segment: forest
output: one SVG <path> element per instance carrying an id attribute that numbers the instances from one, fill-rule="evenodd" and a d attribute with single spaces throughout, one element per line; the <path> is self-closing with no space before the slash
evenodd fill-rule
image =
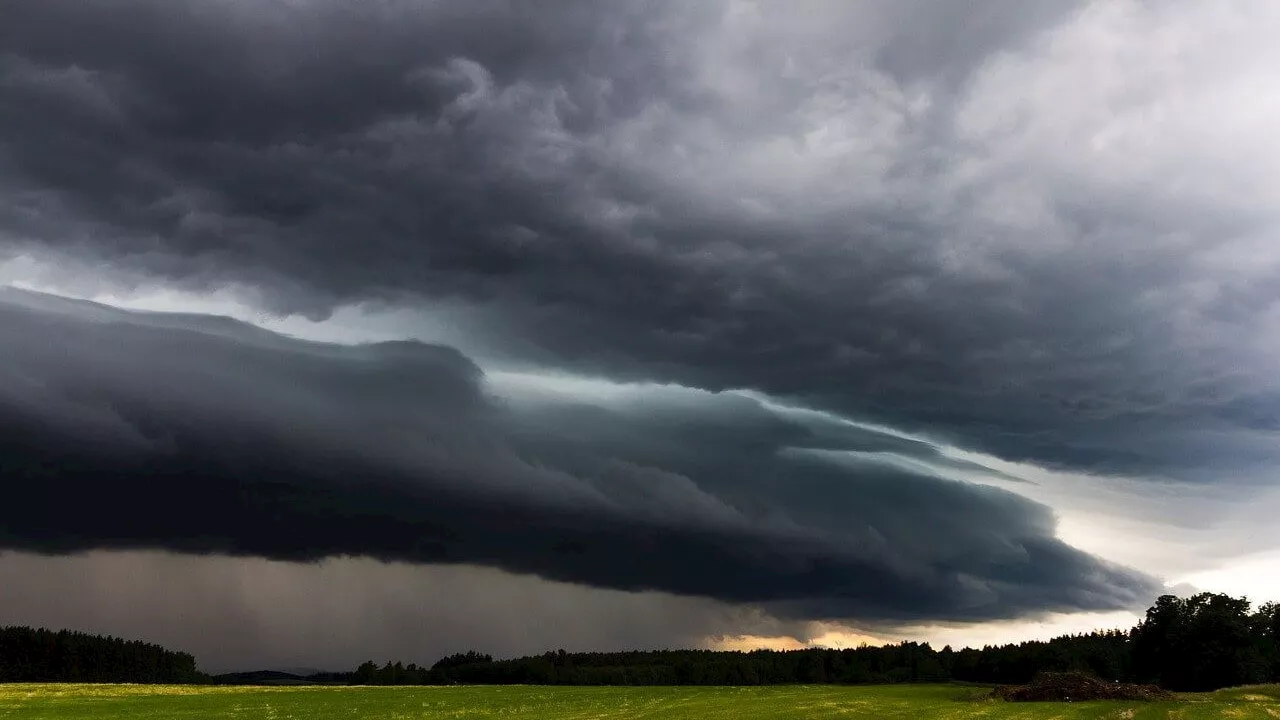
<path id="1" fill-rule="evenodd" d="M 962 681 L 987 684 L 1022 684 L 1045 671 L 1080 671 L 1107 680 L 1156 684 L 1175 691 L 1200 691 L 1247 684 L 1280 681 L 1280 605 L 1271 602 L 1254 610 L 1247 599 L 1203 592 L 1185 599 L 1169 595 L 1159 598 L 1134 628 L 1059 637 L 1051 640 L 956 650 L 915 642 L 842 649 L 729 651 L 683 650 L 604 652 L 553 652 L 512 659 L 497 659 L 475 651 L 447 656 L 430 665 L 365 662 L 351 672 L 324 673 L 290 680 L 303 683 L 380 685 L 457 684 L 658 685 L 751 685 L 813 683 L 867 684 Z M 13 627 L 0 629 L 0 682 L 260 683 L 261 675 L 242 673 L 211 677 L 198 672 L 193 656 L 144 643 L 72 632 Z"/>
<path id="2" fill-rule="evenodd" d="M 738 652 L 695 650 L 589 653 L 549 652 L 541 655 L 499 661 L 475 652 L 449 656 L 428 667 L 396 662 L 362 664 L 354 673 L 330 676 L 330 680 L 366 684 L 510 683 L 588 685 L 744 685 L 806 683 L 874 684 L 879 683 L 963 681 L 994 684 L 1021 684 L 1046 671 L 1080 671 L 1108 680 L 1157 684 L 1173 691 L 1199 691 L 1246 684 L 1280 681 L 1280 604 L 1268 603 L 1253 611 L 1248 600 L 1203 592 L 1188 598 L 1162 596 L 1147 612 L 1145 618 L 1130 631 L 1109 631 L 980 648 L 936 650 L 926 643 L 907 642 L 879 647 Z"/>
<path id="3" fill-rule="evenodd" d="M 158 645 L 64 630 L 55 631 L 25 627 L 1 627 L 0 632 L 0 682 L 28 682 L 197 683 L 208 682 L 208 677 L 197 670 L 195 658 L 190 654 L 168 650 Z"/>

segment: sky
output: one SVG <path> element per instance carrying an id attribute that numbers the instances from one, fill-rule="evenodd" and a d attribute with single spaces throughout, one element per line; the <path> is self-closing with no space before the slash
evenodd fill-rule
<path id="1" fill-rule="evenodd" d="M 47 625 L 142 638 L 190 651 L 207 671 L 281 667 L 349 668 L 366 659 L 426 662 L 469 648 L 503 657 L 555 649 L 844 646 L 911 638 L 960 646 L 1131 625 L 1160 593 L 1206 590 L 1280 601 L 1280 484 L 1280 148 L 1272 138 L 1280 119 L 1280 6 L 1267 1 L 977 0 L 971 3 L 736 0 L 514 3 L 480 0 L 116 0 L 7 0 L 0 29 L 0 577 L 0 624 Z"/>

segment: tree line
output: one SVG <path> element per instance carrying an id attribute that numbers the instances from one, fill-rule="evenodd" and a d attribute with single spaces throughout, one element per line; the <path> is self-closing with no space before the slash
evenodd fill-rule
<path id="1" fill-rule="evenodd" d="M 809 683 L 859 684 L 962 681 L 991 684 L 1024 684 L 1041 672 L 1084 672 L 1106 680 L 1151 683 L 1176 691 L 1199 691 L 1252 683 L 1280 682 L 1280 605 L 1271 602 L 1253 610 L 1248 600 L 1206 592 L 1188 598 L 1160 597 L 1137 626 L 1128 631 L 1107 631 L 979 648 L 934 650 L 928 643 L 906 642 L 886 646 L 831 649 L 731 651 L 679 650 L 568 653 L 563 650 L 513 659 L 497 659 L 474 651 L 447 656 L 431 665 L 365 662 L 352 672 L 324 673 L 304 678 L 313 683 L 378 685 L 461 684 L 661 685 L 747 685 Z M 145 643 L 73 632 L 0 627 L 0 681 L 200 683 L 212 680 L 197 670 L 193 656 Z M 253 672 L 212 679 L 232 683 L 261 683 Z"/>
<path id="2" fill-rule="evenodd" d="M 934 650 L 928 643 L 907 642 L 879 647 L 744 652 L 697 650 L 568 653 L 563 650 L 503 661 L 474 652 L 445 657 L 430 667 L 396 662 L 364 663 L 352 673 L 327 675 L 327 680 L 372 685 L 474 683 L 499 684 L 626 685 L 744 685 L 806 683 L 876 684 L 881 683 L 964 681 L 991 684 L 1025 684 L 1042 672 L 1083 672 L 1107 680 L 1156 684 L 1175 691 L 1200 691 L 1253 683 L 1280 682 L 1280 605 L 1269 603 L 1252 612 L 1249 601 L 1210 592 L 1183 599 L 1170 595 L 1159 598 L 1139 624 L 1129 631 L 1105 631 L 979 648 Z"/>
<path id="3" fill-rule="evenodd" d="M 207 682 L 207 676 L 197 670 L 195 658 L 190 654 L 168 650 L 157 645 L 65 630 L 55 631 L 25 627 L 1 627 L 0 632 L 0 682 L 29 682 L 198 683 Z"/>

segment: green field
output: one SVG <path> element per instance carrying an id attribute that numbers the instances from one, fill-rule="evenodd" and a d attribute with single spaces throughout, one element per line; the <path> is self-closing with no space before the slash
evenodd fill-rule
<path id="1" fill-rule="evenodd" d="M 1185 696 L 1177 702 L 1145 703 L 1114 702 L 1018 704 L 982 699 L 986 690 L 953 685 L 721 687 L 631 688 L 506 686 L 416 687 L 218 687 L 118 685 L 17 684 L 0 686 L 0 718 L 17 720 L 134 718 L 195 719 L 241 718 L 284 720 L 451 718 L 543 718 L 559 720 L 629 718 L 722 718 L 729 720 L 760 718 L 908 718 L 914 720 L 931 718 L 1120 719 L 1280 718 L 1280 686 L 1245 688 Z"/>

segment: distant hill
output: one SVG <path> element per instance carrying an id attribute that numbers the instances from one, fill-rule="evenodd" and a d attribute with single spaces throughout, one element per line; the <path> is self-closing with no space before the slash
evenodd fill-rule
<path id="1" fill-rule="evenodd" d="M 316 683 L 300 675 L 288 672 L 273 670 L 261 670 L 255 671 L 228 673 L 213 676 L 214 684 L 235 685 L 312 685 Z"/>
<path id="2" fill-rule="evenodd" d="M 346 672 L 328 672 L 313 668 L 293 668 L 288 670 L 263 670 L 228 673 L 213 676 L 212 682 L 216 684 L 229 685 L 305 685 L 350 684 L 354 673 Z"/>
<path id="3" fill-rule="evenodd" d="M 299 666 L 295 667 L 277 667 L 269 668 L 269 670 L 295 675 L 304 678 L 309 678 L 314 675 L 323 675 L 329 672 L 320 668 L 310 667 Z"/>

